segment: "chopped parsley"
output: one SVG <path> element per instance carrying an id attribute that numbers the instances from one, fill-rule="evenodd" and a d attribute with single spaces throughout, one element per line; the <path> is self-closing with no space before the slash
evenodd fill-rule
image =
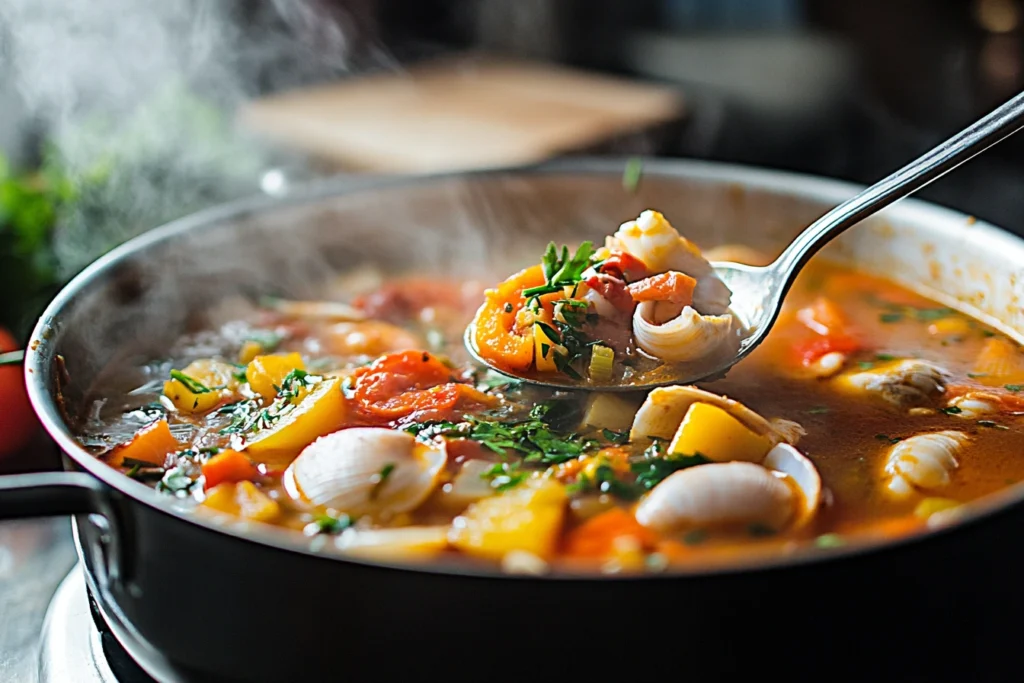
<path id="1" fill-rule="evenodd" d="M 380 472 L 372 477 L 373 481 L 373 486 L 370 491 L 369 495 L 369 499 L 374 500 L 377 496 L 384 485 L 395 469 L 395 463 L 388 463 L 382 468 Z"/>
<path id="2" fill-rule="evenodd" d="M 827 533 L 817 537 L 814 542 L 817 547 L 824 548 L 832 548 L 844 546 L 845 542 L 840 535 L 833 533 Z"/>
<path id="3" fill-rule="evenodd" d="M 979 373 L 969 372 L 965 374 L 968 378 L 975 379 L 984 377 L 988 376 L 988 373 Z"/>
<path id="4" fill-rule="evenodd" d="M 806 412 L 809 414 L 816 415 L 829 413 L 830 410 L 828 406 L 817 406 L 811 408 Z"/>
<path id="5" fill-rule="evenodd" d="M 942 413 L 943 412 L 950 415 L 960 414 L 963 412 L 962 409 L 956 406 L 949 406 L 942 409 Z"/>
<path id="6" fill-rule="evenodd" d="M 1003 386 L 1007 390 L 1011 392 L 1019 392 L 1024 391 L 1024 385 L 1016 384 L 1007 384 Z"/>
<path id="7" fill-rule="evenodd" d="M 879 433 L 881 434 L 876 434 L 874 438 L 878 440 L 887 442 L 891 444 L 895 444 L 902 440 L 902 437 L 892 437 L 886 434 Z"/>
<path id="8" fill-rule="evenodd" d="M 312 522 L 304 528 L 305 535 L 328 534 L 338 534 L 353 525 L 354 521 L 349 515 L 343 514 L 337 517 L 326 514 L 317 514 Z"/>
<path id="9" fill-rule="evenodd" d="M 253 330 L 247 337 L 242 340 L 244 342 L 252 342 L 258 344 L 264 352 L 272 352 L 278 347 L 283 340 L 284 336 L 272 330 Z M 268 305 L 266 301 L 263 305 Z"/>
<path id="10" fill-rule="evenodd" d="M 481 475 L 482 478 L 489 480 L 491 486 L 498 491 L 505 491 L 513 488 L 524 482 L 529 475 L 529 472 L 520 469 L 520 463 L 517 461 L 497 463 Z"/>
<path id="11" fill-rule="evenodd" d="M 904 318 L 903 314 L 898 312 L 888 312 L 880 315 L 879 318 L 880 322 L 885 323 L 894 323 L 902 321 Z"/>
<path id="12" fill-rule="evenodd" d="M 886 353 L 880 353 L 875 355 L 875 360 L 880 361 L 891 361 L 896 360 L 897 357 L 894 355 Z"/>
<path id="13" fill-rule="evenodd" d="M 999 429 L 1008 430 L 1009 427 L 1002 425 L 991 420 L 978 420 L 977 423 L 979 426 L 992 428 Z"/>
<path id="14" fill-rule="evenodd" d="M 632 501 L 638 499 L 646 490 L 641 484 L 629 482 L 619 478 L 613 467 L 605 462 L 600 462 L 594 470 L 592 477 L 582 472 L 575 482 L 566 488 L 571 495 L 592 491 L 609 494 L 626 501 Z"/>
<path id="15" fill-rule="evenodd" d="M 637 157 L 632 157 L 627 162 L 623 175 L 622 183 L 624 190 L 631 193 L 636 191 L 642 174 L 643 167 L 642 160 Z"/>
<path id="16" fill-rule="evenodd" d="M 408 425 L 403 428 L 424 441 L 439 436 L 468 438 L 501 455 L 513 451 L 522 455 L 526 461 L 553 464 L 569 461 L 599 446 L 597 441 L 580 437 L 574 433 L 560 433 L 552 428 L 550 413 L 561 401 L 536 404 L 526 419 L 508 421 L 492 420 L 479 417 L 467 416 L 463 422 L 433 421 Z"/>
<path id="17" fill-rule="evenodd" d="M 709 463 L 709 459 L 700 454 L 688 455 L 664 454 L 664 444 L 660 441 L 656 441 L 643 453 L 643 459 L 631 464 L 631 471 L 637 475 L 637 484 L 648 490 L 652 488 L 676 471 L 697 465 Z"/>
<path id="18" fill-rule="evenodd" d="M 170 372 L 170 377 L 184 385 L 192 394 L 199 394 L 212 392 L 211 388 L 179 370 L 173 369 Z"/>
<path id="19" fill-rule="evenodd" d="M 244 399 L 224 406 L 218 409 L 216 414 L 231 415 L 231 422 L 220 430 L 219 434 L 245 434 L 255 431 L 260 431 L 271 428 L 275 423 L 294 409 L 305 390 L 323 381 L 323 376 L 309 374 L 304 370 L 294 369 L 283 378 L 280 386 L 274 385 L 277 392 L 275 399 L 268 407 L 262 408 L 259 399 Z"/>
<path id="20" fill-rule="evenodd" d="M 874 368 L 874 363 L 869 361 L 862 361 L 858 363 L 858 367 L 862 370 L 868 370 Z"/>
<path id="21" fill-rule="evenodd" d="M 527 299 L 529 305 L 539 308 L 539 297 L 543 295 L 560 292 L 567 286 L 572 286 L 582 281 L 582 274 L 591 264 L 591 258 L 594 252 L 593 245 L 591 241 L 585 241 L 580 246 L 575 254 L 570 258 L 568 246 L 563 246 L 560 255 L 554 242 L 549 243 L 542 260 L 542 268 L 546 280 L 545 284 L 523 290 L 522 296 Z"/>
<path id="22" fill-rule="evenodd" d="M 165 472 L 155 488 L 160 491 L 173 494 L 178 497 L 183 497 L 192 491 L 198 482 L 198 480 L 193 479 L 181 465 L 180 465 Z"/>
<path id="23" fill-rule="evenodd" d="M 629 440 L 629 431 L 619 432 L 609 429 L 602 429 L 601 432 L 602 436 L 609 442 L 619 444 L 626 444 Z"/>

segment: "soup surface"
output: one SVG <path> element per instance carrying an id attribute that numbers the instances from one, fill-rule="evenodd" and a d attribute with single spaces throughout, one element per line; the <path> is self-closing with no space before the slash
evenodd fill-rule
<path id="1" fill-rule="evenodd" d="M 671 387 L 644 394 L 600 394 L 532 388 L 481 368 L 466 355 L 461 337 L 492 283 L 446 280 L 430 274 L 387 277 L 370 270 L 345 275 L 331 287 L 331 301 L 305 302 L 270 300 L 223 310 L 207 329 L 180 339 L 166 358 L 133 368 L 127 381 L 102 386 L 80 440 L 108 464 L 205 514 L 245 526 L 272 525 L 293 530 L 322 551 L 417 562 L 446 559 L 522 572 L 568 571 L 639 572 L 733 561 L 759 554 L 775 555 L 899 537 L 954 520 L 965 504 L 1021 480 L 1024 468 L 1018 445 L 1024 426 L 1024 357 L 1016 344 L 981 324 L 886 281 L 816 259 L 801 273 L 768 340 L 723 380 L 696 387 Z"/>

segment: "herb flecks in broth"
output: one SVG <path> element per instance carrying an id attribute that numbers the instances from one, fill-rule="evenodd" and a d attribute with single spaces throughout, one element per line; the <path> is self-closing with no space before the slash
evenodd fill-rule
<path id="1" fill-rule="evenodd" d="M 536 389 L 478 367 L 462 352 L 461 333 L 481 303 L 484 287 L 430 277 L 395 278 L 346 302 L 270 302 L 249 321 L 225 321 L 221 330 L 179 340 L 180 356 L 139 368 L 136 389 L 110 388 L 81 440 L 128 476 L 205 513 L 290 528 L 326 552 L 361 552 L 418 562 L 447 556 L 517 572 L 526 561 L 533 570 L 641 572 L 730 561 L 743 554 L 814 552 L 921 531 L 986 495 L 1024 478 L 1024 459 L 1014 457 L 1024 422 L 1024 361 L 1016 344 L 983 325 L 878 278 L 817 261 L 796 281 L 772 335 L 725 379 L 696 388 L 638 395 L 588 396 Z M 593 369 L 593 349 L 607 341 L 595 328 L 592 309 L 578 304 L 586 272 L 635 278 L 638 264 L 612 252 L 549 249 L 531 281 L 496 310 L 514 317 L 551 309 L 551 320 L 532 321 L 523 357 L 546 353 L 531 334 L 536 330 L 583 376 Z"/>

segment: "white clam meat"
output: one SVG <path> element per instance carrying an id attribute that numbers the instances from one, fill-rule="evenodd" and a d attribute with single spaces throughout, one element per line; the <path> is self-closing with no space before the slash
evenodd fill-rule
<path id="1" fill-rule="evenodd" d="M 816 512 L 821 500 L 821 480 L 812 463 L 791 446 L 783 444 L 773 448 L 762 464 L 736 462 L 704 464 L 675 472 L 656 486 L 637 507 L 635 517 L 640 524 L 664 534 L 691 528 L 711 528 L 742 524 L 747 525 L 759 524 L 775 530 L 805 524 Z"/>
<path id="2" fill-rule="evenodd" d="M 610 249 L 624 251 L 644 262 L 652 275 L 672 270 L 687 274 L 697 280 L 693 298 L 693 306 L 702 314 L 721 315 L 728 311 L 731 300 L 731 291 L 716 275 L 711 265 L 703 256 L 697 246 L 680 235 L 661 213 L 647 209 L 637 219 L 623 223 L 615 234 L 606 238 L 605 246 Z"/>
<path id="3" fill-rule="evenodd" d="M 952 413 L 965 419 L 974 419 L 995 413 L 1000 412 L 1000 405 L 997 397 L 987 392 L 968 392 L 949 401 L 948 408 L 956 408 L 959 412 Z"/>
<path id="4" fill-rule="evenodd" d="M 727 412 L 756 434 L 768 436 L 774 445 L 783 442 L 795 445 L 806 432 L 797 422 L 775 418 L 768 420 L 738 401 L 691 386 L 676 385 L 652 389 L 634 417 L 630 432 L 630 441 L 640 441 L 656 438 L 668 440 L 673 438 L 691 405 L 698 402 L 712 404 Z"/>
<path id="5" fill-rule="evenodd" d="M 922 406 L 935 401 L 945 390 L 945 385 L 949 378 L 948 373 L 938 366 L 928 362 L 917 360 L 901 360 L 884 366 L 841 376 L 836 381 L 850 390 L 874 394 L 889 402 L 902 407 Z"/>
<path id="6" fill-rule="evenodd" d="M 734 317 L 730 315 L 702 315 L 694 307 L 686 306 L 674 317 L 662 323 L 658 323 L 655 314 L 657 302 L 643 302 L 635 309 L 633 317 L 633 334 L 640 349 L 654 357 L 668 362 L 690 362 L 709 356 L 728 344 L 733 330 Z"/>
<path id="7" fill-rule="evenodd" d="M 323 506 L 356 516 L 367 515 L 381 517 L 413 510 L 430 495 L 447 460 L 444 442 L 423 443 L 408 433 L 384 428 L 347 428 L 319 438 L 303 450 L 286 472 L 286 481 L 292 495 L 319 506 Z"/>
<path id="8" fill-rule="evenodd" d="M 891 449 L 884 466 L 884 472 L 889 478 L 886 490 L 895 497 L 903 498 L 913 493 L 916 488 L 929 490 L 941 488 L 949 484 L 951 480 L 951 473 L 959 466 L 957 455 L 969 441 L 969 437 L 961 431 L 946 430 L 927 434 L 918 435 L 899 442 Z"/>

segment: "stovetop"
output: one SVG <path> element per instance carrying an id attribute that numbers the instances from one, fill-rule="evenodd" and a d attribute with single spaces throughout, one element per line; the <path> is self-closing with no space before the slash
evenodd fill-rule
<path id="1" fill-rule="evenodd" d="M 154 683 L 120 646 L 106 628 L 97 628 L 102 623 L 91 604 L 82 571 L 78 564 L 69 518 L 0 523 L 0 681 L 12 683 Z"/>

